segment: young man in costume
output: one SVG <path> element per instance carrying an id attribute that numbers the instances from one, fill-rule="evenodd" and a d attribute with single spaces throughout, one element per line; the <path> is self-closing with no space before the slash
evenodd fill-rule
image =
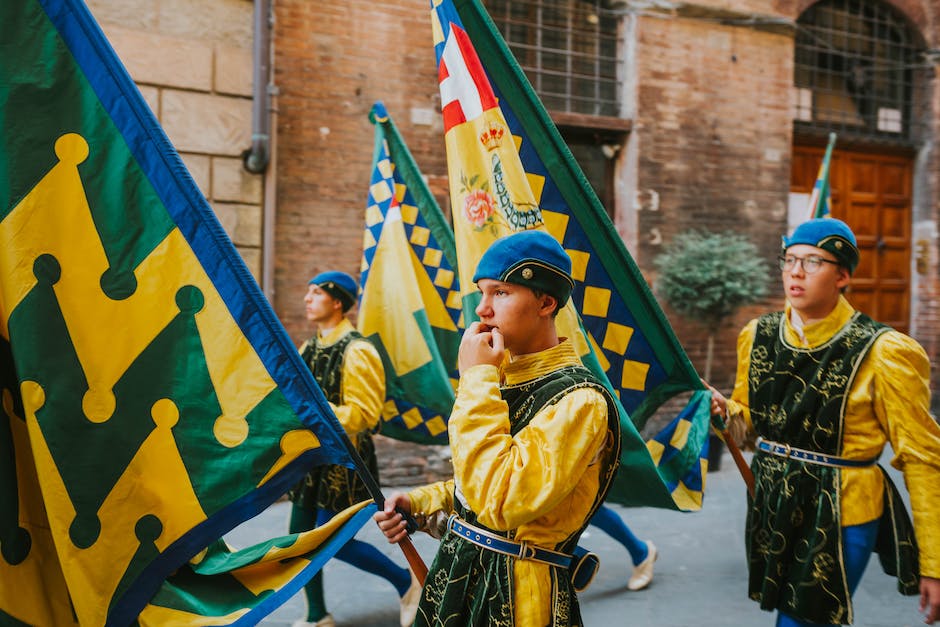
<path id="1" fill-rule="evenodd" d="M 619 459 L 619 422 L 615 404 L 601 383 L 581 363 L 569 339 L 557 337 L 554 318 L 572 291 L 571 260 L 555 239 L 541 231 L 523 231 L 498 239 L 482 256 L 473 278 L 480 291 L 479 321 L 469 325 L 458 352 L 460 381 L 449 427 L 455 479 L 392 495 L 375 518 L 390 541 L 399 541 L 407 532 L 396 506 L 413 515 L 425 531 L 442 534 L 442 542 L 425 583 L 415 624 L 580 626 L 580 611 L 568 566 L 579 536 L 605 497 Z"/>
<path id="2" fill-rule="evenodd" d="M 317 327 L 317 334 L 302 345 L 300 351 L 341 424 L 371 473 L 378 480 L 377 462 L 371 433 L 377 428 L 385 396 L 385 377 L 381 359 L 375 347 L 358 333 L 345 315 L 356 301 L 357 283 L 349 274 L 328 270 L 311 279 L 304 299 L 307 319 Z M 341 511 L 355 504 L 373 498 L 355 471 L 342 466 L 329 465 L 314 468 L 288 495 L 293 504 L 289 528 L 291 534 L 323 525 Z M 397 565 L 375 547 L 353 538 L 336 554 L 337 558 L 367 572 L 383 577 L 393 585 L 401 598 L 401 623 L 408 626 L 412 623 L 420 587 L 412 579 L 410 571 Z M 322 571 L 314 576 L 304 589 L 308 607 L 307 618 L 294 622 L 294 627 L 331 627 L 336 623 L 325 607 Z"/>
<path id="3" fill-rule="evenodd" d="M 752 320 L 739 335 L 737 378 L 730 400 L 713 390 L 712 412 L 754 429 L 760 440 L 751 465 L 755 476 L 755 497 L 749 501 L 746 529 L 746 548 L 749 570 L 749 594 L 764 610 L 778 610 L 777 626 L 849 624 L 854 620 L 851 599 L 873 551 L 878 551 L 883 570 L 897 577 L 900 592 L 920 595 L 920 609 L 929 625 L 940 617 L 940 427 L 930 414 L 929 362 L 924 350 L 912 339 L 856 311 L 843 295 L 860 258 L 855 236 L 844 222 L 824 217 L 800 224 L 790 237 L 784 237 L 780 264 L 787 303 L 785 310 Z M 891 464 L 904 473 L 913 512 L 913 526 L 893 482 L 877 463 L 887 441 L 895 452 Z"/>

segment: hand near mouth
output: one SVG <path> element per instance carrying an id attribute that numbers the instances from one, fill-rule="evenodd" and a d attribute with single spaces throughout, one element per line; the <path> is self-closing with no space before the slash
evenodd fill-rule
<path id="1" fill-rule="evenodd" d="M 473 322 L 465 332 L 461 341 L 458 354 L 458 367 L 461 374 L 473 366 L 487 364 L 498 366 L 502 363 L 504 351 L 504 339 L 499 329 L 480 322 Z"/>

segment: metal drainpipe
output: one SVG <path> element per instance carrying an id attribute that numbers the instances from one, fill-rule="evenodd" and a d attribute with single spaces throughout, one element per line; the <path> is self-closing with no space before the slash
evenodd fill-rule
<path id="1" fill-rule="evenodd" d="M 273 100 L 277 91 L 272 80 L 273 53 L 271 39 L 274 15 L 271 0 L 254 0 L 253 39 L 253 86 L 252 141 L 250 148 L 242 153 L 244 168 L 254 174 L 264 174 L 264 195 L 262 209 L 262 266 L 261 287 L 268 300 L 273 303 L 274 222 L 276 203 L 276 161 L 274 157 L 275 144 L 271 131 L 276 115 Z"/>

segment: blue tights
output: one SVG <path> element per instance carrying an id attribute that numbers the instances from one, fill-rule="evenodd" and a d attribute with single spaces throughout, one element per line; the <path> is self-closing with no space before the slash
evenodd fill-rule
<path id="1" fill-rule="evenodd" d="M 606 506 L 602 504 L 590 521 L 589 524 L 599 528 L 623 545 L 628 551 L 634 565 L 638 565 L 645 560 L 648 555 L 648 547 L 646 543 L 636 537 L 618 514 Z"/>
<path id="2" fill-rule="evenodd" d="M 397 565 L 373 545 L 351 538 L 336 554 L 336 558 L 357 568 L 384 578 L 394 586 L 399 596 L 403 596 L 411 585 L 410 571 Z M 292 505 L 289 527 L 289 533 L 296 533 L 309 530 L 321 526 L 333 518 L 337 512 L 326 510 L 311 511 Z M 322 569 L 303 587 L 308 607 L 307 621 L 316 622 L 323 618 L 327 613 L 324 597 Z"/>
<path id="3" fill-rule="evenodd" d="M 865 524 L 843 527 L 843 554 L 850 597 L 853 595 L 861 579 L 874 548 L 877 536 L 879 523 L 877 519 Z M 823 627 L 823 624 L 801 621 L 781 611 L 777 615 L 776 627 Z M 824 627 L 839 627 L 836 625 L 828 625 Z"/>

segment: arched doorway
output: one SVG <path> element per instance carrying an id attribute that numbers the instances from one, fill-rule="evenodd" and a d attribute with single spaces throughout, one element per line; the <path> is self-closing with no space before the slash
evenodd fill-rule
<path id="1" fill-rule="evenodd" d="M 848 299 L 860 310 L 904 332 L 910 326 L 912 187 L 915 151 L 927 132 L 925 121 L 927 73 L 930 67 L 922 40 L 906 19 L 888 4 L 874 0 L 822 0 L 805 11 L 797 21 L 794 72 L 794 139 L 791 173 L 791 205 L 796 208 L 790 223 L 809 217 L 808 213 L 799 216 L 799 200 L 811 191 L 824 151 L 825 139 L 831 131 L 839 135 L 830 170 L 833 216 L 845 220 L 857 234 L 862 257 Z"/>

